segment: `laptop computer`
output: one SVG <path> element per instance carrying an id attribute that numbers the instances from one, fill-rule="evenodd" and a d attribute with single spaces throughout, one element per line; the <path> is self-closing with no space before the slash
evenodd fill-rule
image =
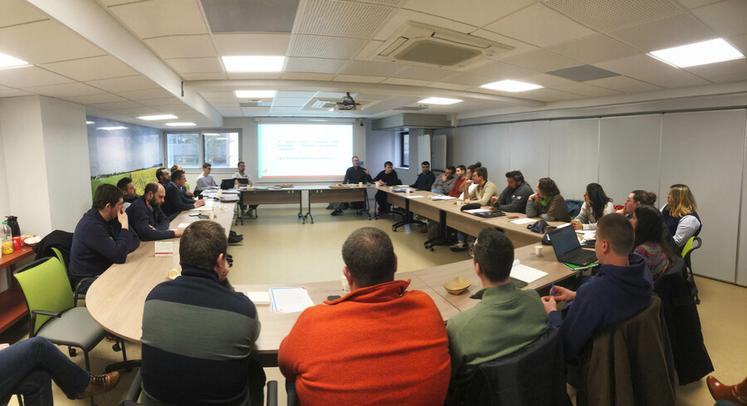
<path id="1" fill-rule="evenodd" d="M 596 262 L 597 258 L 594 252 L 582 249 L 580 243 L 572 226 L 565 226 L 567 227 L 558 228 L 549 232 L 549 238 L 554 250 L 556 257 L 558 261 L 579 266 L 585 266 Z"/>
<path id="2" fill-rule="evenodd" d="M 239 181 L 237 182 L 241 185 L 248 185 L 249 183 L 249 179 L 247 178 L 234 178 L 235 181 Z"/>
<path id="3" fill-rule="evenodd" d="M 233 189 L 235 185 L 235 179 L 231 178 L 232 179 L 224 179 L 222 180 L 220 185 L 220 189 L 226 190 L 229 189 Z"/>

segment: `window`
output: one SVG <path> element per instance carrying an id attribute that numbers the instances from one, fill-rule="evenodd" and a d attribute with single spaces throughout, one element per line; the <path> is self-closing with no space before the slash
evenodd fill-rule
<path id="1" fill-rule="evenodd" d="M 185 168 L 190 167 L 200 167 L 202 163 L 200 151 L 200 133 L 167 133 L 167 145 L 168 165 L 169 167 L 176 164 L 180 165 Z"/>
<path id="2" fill-rule="evenodd" d="M 239 159 L 239 136 L 238 132 L 223 132 L 217 133 L 209 132 L 203 133 L 204 139 L 205 162 L 212 164 L 213 167 L 222 168 L 232 168 L 237 166 Z"/>
<path id="3" fill-rule="evenodd" d="M 195 132 L 166 132 L 167 166 L 178 164 L 185 168 L 200 168 L 204 162 L 212 164 L 213 168 L 232 168 L 237 166 L 239 160 L 240 146 L 240 141 L 239 131 L 224 131 L 208 130 Z"/>
<path id="4" fill-rule="evenodd" d="M 400 141 L 399 139 L 400 152 L 399 157 L 400 158 L 399 167 L 405 168 L 409 168 L 410 157 L 409 154 L 409 131 L 405 132 L 399 132 Z"/>

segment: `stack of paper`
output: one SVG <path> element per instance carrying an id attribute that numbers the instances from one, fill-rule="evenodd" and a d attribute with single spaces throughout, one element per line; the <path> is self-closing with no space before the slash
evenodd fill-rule
<path id="1" fill-rule="evenodd" d="M 270 293 L 267 291 L 253 291 L 243 293 L 256 305 L 269 305 L 271 302 L 270 297 Z"/>
<path id="2" fill-rule="evenodd" d="M 423 198 L 426 196 L 420 195 L 405 195 L 404 197 L 410 199 Z"/>
<path id="3" fill-rule="evenodd" d="M 173 256 L 174 252 L 174 246 L 173 242 L 169 241 L 155 241 L 155 257 L 169 256 Z"/>
<path id="4" fill-rule="evenodd" d="M 518 218 L 520 219 L 512 220 L 511 223 L 519 225 L 526 225 L 535 223 L 538 220 L 531 218 Z"/>
<path id="5" fill-rule="evenodd" d="M 511 277 L 522 281 L 528 284 L 533 282 L 543 277 L 548 275 L 547 273 L 525 265 L 520 264 L 518 260 L 515 261 L 510 274 Z"/>
<path id="6" fill-rule="evenodd" d="M 473 214 L 480 213 L 486 213 L 494 211 L 490 209 L 485 209 L 479 208 L 481 209 L 476 209 L 464 210 L 465 213 Z"/>
<path id="7" fill-rule="evenodd" d="M 456 197 L 454 197 L 446 195 L 433 195 L 431 199 L 434 201 L 447 200 L 456 200 Z"/>
<path id="8" fill-rule="evenodd" d="M 273 312 L 282 313 L 293 313 L 300 312 L 314 305 L 314 304 L 305 288 L 270 288 L 270 294 Z"/>

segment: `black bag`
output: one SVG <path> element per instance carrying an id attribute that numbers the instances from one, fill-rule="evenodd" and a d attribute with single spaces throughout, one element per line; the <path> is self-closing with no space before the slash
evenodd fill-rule
<path id="1" fill-rule="evenodd" d="M 527 228 L 531 231 L 535 233 L 544 234 L 547 230 L 548 225 L 549 225 L 545 220 L 541 219 L 532 224 L 527 226 Z"/>
<path id="2" fill-rule="evenodd" d="M 478 203 L 471 203 L 464 205 L 459 209 L 462 211 L 469 210 L 480 209 L 482 206 Z"/>

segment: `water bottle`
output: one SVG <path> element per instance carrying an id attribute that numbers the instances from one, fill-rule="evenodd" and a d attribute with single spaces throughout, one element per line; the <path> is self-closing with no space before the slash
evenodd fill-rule
<path id="1" fill-rule="evenodd" d="M 13 239 L 12 228 L 8 225 L 6 220 L 0 226 L 0 240 L 2 255 L 8 255 L 14 252 L 13 242 L 12 237 Z"/>

